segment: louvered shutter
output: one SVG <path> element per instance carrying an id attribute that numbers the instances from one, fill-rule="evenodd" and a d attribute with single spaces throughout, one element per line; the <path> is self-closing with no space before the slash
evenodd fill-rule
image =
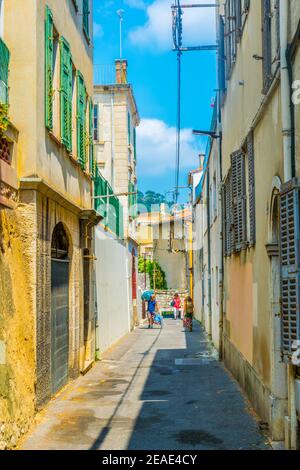
<path id="1" fill-rule="evenodd" d="M 133 132 L 133 137 L 134 153 L 134 160 L 136 161 L 137 156 L 136 149 L 136 130 L 134 127 Z"/>
<path id="2" fill-rule="evenodd" d="M 232 170 L 230 170 L 230 171 L 227 178 L 226 199 L 227 213 L 227 222 L 226 220 L 227 228 L 227 247 L 229 257 L 233 252 L 234 250 L 234 232 L 233 209 L 233 204 L 232 181 Z"/>
<path id="3" fill-rule="evenodd" d="M 225 7 L 225 45 L 226 65 L 226 79 L 229 80 L 231 72 L 231 43 L 230 22 L 230 1 L 226 0 Z"/>
<path id="4" fill-rule="evenodd" d="M 272 22 L 271 13 L 271 0 L 263 0 L 263 92 L 266 93 L 268 92 L 271 82 L 272 78 L 272 54 L 271 33 L 271 20 Z"/>
<path id="5" fill-rule="evenodd" d="M 93 131 L 93 122 L 94 114 L 93 116 L 94 111 L 93 102 L 91 97 L 89 100 L 89 159 L 90 173 L 93 177 L 95 173 L 94 152 Z"/>
<path id="6" fill-rule="evenodd" d="M 248 135 L 247 142 L 248 169 L 248 175 L 249 197 L 249 211 L 250 233 L 250 245 L 254 245 L 256 241 L 256 219 L 255 196 L 255 163 L 254 144 L 254 140 L 253 131 Z"/>
<path id="7" fill-rule="evenodd" d="M 45 124 L 48 129 L 53 131 L 53 47 L 54 43 L 53 32 L 53 16 L 51 10 L 46 6 L 45 31 Z"/>
<path id="8" fill-rule="evenodd" d="M 226 61 L 225 52 L 225 37 L 224 22 L 222 17 L 220 15 L 219 20 L 219 40 L 218 61 L 218 68 L 219 82 L 219 86 L 221 91 L 224 92 L 226 88 L 225 66 L 225 59 Z"/>
<path id="9" fill-rule="evenodd" d="M 293 188 L 281 193 L 280 198 L 280 242 L 281 264 L 281 292 L 282 314 L 282 346 L 283 352 L 286 356 L 290 356 L 293 351 L 293 343 L 300 340 L 300 239 L 299 216 L 299 188 Z"/>
<path id="10" fill-rule="evenodd" d="M 244 154 L 240 151 L 231 155 L 232 173 L 232 189 L 233 211 L 234 240 L 234 250 L 238 252 L 245 248 L 247 236 L 246 213 L 246 195 L 245 172 L 245 161 Z"/>
<path id="11" fill-rule="evenodd" d="M 222 226 L 223 246 L 223 251 L 224 257 L 228 257 L 227 240 L 227 230 L 226 219 L 227 215 L 226 196 L 226 182 L 225 182 L 222 187 Z"/>
<path id="12" fill-rule="evenodd" d="M 78 71 L 77 74 L 77 157 L 79 162 L 85 171 L 86 159 L 86 90 L 83 75 Z"/>
<path id="13" fill-rule="evenodd" d="M 90 31 L 89 24 L 89 18 L 90 14 L 89 7 L 89 0 L 83 0 L 83 29 L 88 38 L 89 38 L 89 29 Z"/>
<path id="14" fill-rule="evenodd" d="M 241 37 L 242 33 L 242 0 L 235 0 L 235 15 L 236 19 L 235 23 L 236 29 L 236 40 L 239 41 Z"/>
<path id="15" fill-rule="evenodd" d="M 70 47 L 67 41 L 62 37 L 60 40 L 60 56 L 61 60 L 60 75 L 60 105 L 61 127 L 61 140 L 64 145 L 69 152 L 72 150 L 72 60 L 71 56 Z"/>

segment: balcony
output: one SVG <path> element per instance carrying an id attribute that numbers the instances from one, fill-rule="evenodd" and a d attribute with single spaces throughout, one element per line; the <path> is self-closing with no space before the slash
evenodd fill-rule
<path id="1" fill-rule="evenodd" d="M 118 238 L 123 238 L 124 234 L 123 219 L 123 208 L 118 198 L 114 194 L 113 190 L 109 184 L 101 174 L 97 166 L 96 175 L 94 179 L 94 196 L 98 198 L 95 201 L 95 209 L 103 218 L 102 222 L 105 226 L 105 227 L 115 234 Z"/>
<path id="2" fill-rule="evenodd" d="M 18 194 L 18 181 L 16 169 L 16 162 L 18 134 L 17 129 L 9 122 L 5 130 L 0 131 L 0 208 L 6 208 L 13 209 L 16 207 Z"/>
<path id="3" fill-rule="evenodd" d="M 9 94 L 8 93 L 8 79 L 9 67 L 10 53 L 7 47 L 1 38 L 0 39 L 0 104 L 4 105 L 8 105 Z"/>

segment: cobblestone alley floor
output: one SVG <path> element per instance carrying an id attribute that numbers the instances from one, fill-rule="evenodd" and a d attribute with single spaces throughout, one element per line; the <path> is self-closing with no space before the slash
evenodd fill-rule
<path id="1" fill-rule="evenodd" d="M 47 407 L 37 418 L 37 423 L 21 449 L 100 449 L 123 450 L 127 449 L 166 450 L 270 449 L 266 438 L 260 433 L 258 424 L 254 417 L 238 386 L 215 357 L 206 336 L 199 325 L 196 325 L 193 333 L 184 333 L 181 321 L 167 320 L 163 329 L 148 330 L 144 325 L 130 334 L 108 353 L 103 358 L 89 373 L 68 385 Z"/>

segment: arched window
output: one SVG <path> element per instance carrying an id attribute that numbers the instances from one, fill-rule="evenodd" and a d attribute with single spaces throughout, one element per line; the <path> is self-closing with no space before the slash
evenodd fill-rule
<path id="1" fill-rule="evenodd" d="M 68 259 L 69 251 L 69 241 L 66 232 L 62 223 L 58 223 L 54 229 L 52 237 L 51 254 L 52 259 Z"/>

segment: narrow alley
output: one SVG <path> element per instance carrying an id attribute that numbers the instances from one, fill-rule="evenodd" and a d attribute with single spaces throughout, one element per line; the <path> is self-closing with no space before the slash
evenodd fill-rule
<path id="1" fill-rule="evenodd" d="M 37 416 L 37 423 L 22 446 L 23 450 L 57 450 L 64 449 L 81 450 L 85 449 L 98 450 L 152 450 L 158 448 L 162 450 L 179 449 L 183 450 L 270 449 L 267 439 L 260 433 L 259 425 L 236 383 L 224 369 L 200 325 L 196 323 L 193 333 L 184 333 L 181 321 L 165 320 L 163 328 L 147 329 L 146 325 L 141 326 L 125 337 L 116 347 L 105 354 L 92 370 L 69 385 Z"/>

